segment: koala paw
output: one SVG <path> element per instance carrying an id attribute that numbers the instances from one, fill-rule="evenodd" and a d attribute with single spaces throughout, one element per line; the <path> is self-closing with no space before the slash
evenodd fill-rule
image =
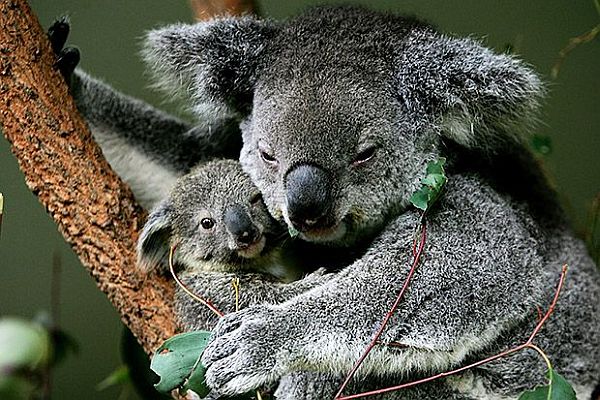
<path id="1" fill-rule="evenodd" d="M 76 67 L 80 60 L 80 53 L 78 49 L 74 47 L 67 47 L 63 48 L 66 42 L 70 29 L 69 21 L 67 17 L 61 17 L 54 22 L 48 29 L 48 36 L 53 50 L 57 57 L 55 65 L 65 79 L 67 83 L 70 83 L 72 75 Z"/>
<path id="2" fill-rule="evenodd" d="M 229 314 L 222 318 L 213 332 L 212 340 L 203 352 L 202 362 L 207 368 L 205 376 L 206 382 L 213 390 L 223 395 L 230 395 L 241 394 L 266 384 L 273 383 L 286 372 L 286 360 L 282 352 L 282 348 L 289 352 L 285 338 L 291 335 L 294 328 L 286 320 L 281 309 L 275 306 L 262 305 L 251 307 L 236 313 Z"/>
<path id="3" fill-rule="evenodd" d="M 343 381 L 343 377 L 332 373 L 305 371 L 296 371 L 284 376 L 281 380 L 277 389 L 274 395 L 277 400 L 310 400 L 333 399 Z"/>

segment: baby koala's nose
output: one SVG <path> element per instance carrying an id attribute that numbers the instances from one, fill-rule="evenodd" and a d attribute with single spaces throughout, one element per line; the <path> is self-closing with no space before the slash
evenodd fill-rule
<path id="1" fill-rule="evenodd" d="M 249 245 L 257 241 L 260 236 L 260 232 L 244 208 L 240 204 L 235 204 L 225 210 L 224 218 L 224 222 L 227 229 L 234 238 L 237 244 L 243 246 Z"/>

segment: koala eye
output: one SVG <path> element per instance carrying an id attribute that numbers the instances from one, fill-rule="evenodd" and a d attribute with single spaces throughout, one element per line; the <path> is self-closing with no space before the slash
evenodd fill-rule
<path id="1" fill-rule="evenodd" d="M 260 145 L 259 150 L 260 156 L 263 161 L 268 164 L 272 165 L 276 165 L 278 164 L 278 160 L 263 147 L 261 146 Z"/>
<path id="2" fill-rule="evenodd" d="M 352 166 L 357 166 L 361 165 L 365 163 L 373 158 L 376 152 L 377 148 L 377 146 L 370 146 L 356 154 L 356 155 L 352 161 Z"/>
<path id="3" fill-rule="evenodd" d="M 255 205 L 260 202 L 262 198 L 262 194 L 260 192 L 255 194 L 250 198 L 250 203 L 251 205 Z"/>
<path id="4" fill-rule="evenodd" d="M 214 227 L 215 223 L 214 219 L 210 218 L 203 218 L 201 221 L 201 225 L 204 229 L 208 230 Z"/>

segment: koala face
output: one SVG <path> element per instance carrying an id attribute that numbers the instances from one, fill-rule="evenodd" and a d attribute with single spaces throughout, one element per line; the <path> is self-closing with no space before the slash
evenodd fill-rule
<path id="1" fill-rule="evenodd" d="M 139 253 L 142 264 L 148 264 L 166 256 L 169 246 L 176 245 L 175 259 L 176 263 L 186 268 L 198 268 L 214 270 L 256 269 L 254 265 L 272 250 L 282 230 L 278 223 L 271 218 L 258 190 L 243 171 L 238 163 L 232 160 L 221 160 L 208 163 L 194 169 L 188 174 L 179 179 L 168 199 L 152 212 L 140 238 Z"/>
<path id="2" fill-rule="evenodd" d="M 373 80 L 339 79 L 334 73 L 337 68 L 333 65 L 329 76 L 305 74 L 285 83 L 268 76 L 257 85 L 253 110 L 250 116 L 242 125 L 244 144 L 240 161 L 261 191 L 272 214 L 300 232 L 302 239 L 320 242 L 354 242 L 357 234 L 364 235 L 379 229 L 390 216 L 404 207 L 427 161 L 432 158 L 433 146 L 414 145 L 429 138 L 414 136 L 413 123 L 403 111 L 402 106 L 385 87 L 385 81 L 375 85 Z M 438 136 L 431 135 L 431 145 Z"/>
<path id="3" fill-rule="evenodd" d="M 416 19 L 382 14 L 355 7 L 322 7 L 281 23 L 259 20 L 248 17 L 223 19 L 188 26 L 176 25 L 148 33 L 145 54 L 161 86 L 189 92 L 197 110 L 212 109 L 212 115 L 239 119 L 244 142 L 239 161 L 260 190 L 271 213 L 299 232 L 305 240 L 335 244 L 348 245 L 380 230 L 391 217 L 404 209 L 424 174 L 427 163 L 445 152 L 445 141 L 491 154 L 503 146 L 520 140 L 519 132 L 528 130 L 535 117 L 543 90 L 537 76 L 520 62 L 506 55 L 497 55 L 473 40 L 448 37 Z"/>

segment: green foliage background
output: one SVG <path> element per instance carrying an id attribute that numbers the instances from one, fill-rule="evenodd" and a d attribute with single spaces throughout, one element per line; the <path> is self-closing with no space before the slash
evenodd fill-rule
<path id="1" fill-rule="evenodd" d="M 492 1 L 468 0 L 392 1 L 375 0 L 371 1 L 351 1 L 382 9 L 416 14 L 432 21 L 444 31 L 484 38 L 489 45 L 501 51 L 509 44 L 549 82 L 550 95 L 544 109 L 543 124 L 537 133 L 551 137 L 553 152 L 544 160 L 563 198 L 565 206 L 578 229 L 582 229 L 587 209 L 594 195 L 600 191 L 600 136 L 597 131 L 600 126 L 600 84 L 600 40 L 578 47 L 565 62 L 557 80 L 550 80 L 549 73 L 559 51 L 569 39 L 588 30 L 600 22 L 592 1 L 546 0 L 525 1 L 518 0 Z M 0 141 L 0 191 L 5 195 L 5 214 L 0 242 L 0 315 L 34 316 L 37 310 L 49 308 L 52 255 L 57 252 L 62 255 L 63 263 L 61 307 L 63 328 L 80 340 L 80 354 L 69 359 L 56 370 L 53 391 L 56 399 L 86 398 L 97 399 L 115 399 L 118 395 L 117 388 L 98 393 L 94 387 L 120 364 L 118 348 L 121 326 L 116 313 L 74 256 L 35 197 L 28 191 L 6 140 Z M 142 31 L 158 25 L 180 21 L 193 21 L 186 1 L 142 0 L 120 1 L 30 0 L 44 27 L 48 26 L 55 17 L 66 13 L 71 16 L 73 30 L 70 41 L 81 48 L 83 67 L 96 76 L 102 77 L 122 91 L 161 105 L 161 98 L 148 89 L 143 67 L 137 55 Z M 283 18 L 298 12 L 309 4 L 318 4 L 324 1 L 286 1 L 266 0 L 260 2 L 262 14 L 275 18 Z M 173 111 L 174 105 L 163 105 Z"/>

